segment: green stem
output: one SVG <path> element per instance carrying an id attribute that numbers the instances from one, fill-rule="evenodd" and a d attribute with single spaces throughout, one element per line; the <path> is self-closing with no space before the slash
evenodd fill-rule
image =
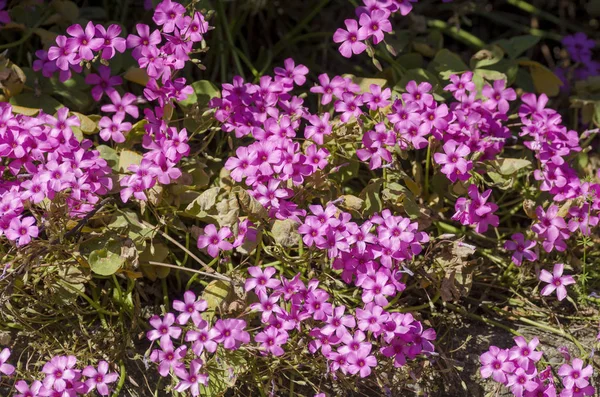
<path id="1" fill-rule="evenodd" d="M 515 22 L 511 21 L 509 18 L 496 15 L 498 13 L 482 12 L 477 12 L 477 15 L 487 18 L 501 25 L 504 25 L 516 30 L 529 34 L 533 36 L 541 37 L 551 39 L 559 42 L 562 40 L 562 36 L 559 34 L 551 32 L 546 32 L 539 29 L 531 28 Z"/>
<path id="2" fill-rule="evenodd" d="M 425 172 L 425 185 L 424 194 L 426 200 L 429 196 L 429 176 L 430 172 L 431 154 L 432 137 L 429 138 L 429 143 L 427 147 L 426 157 Z"/>
<path id="3" fill-rule="evenodd" d="M 486 46 L 486 43 L 477 37 L 470 33 L 462 29 L 450 26 L 449 24 L 443 21 L 439 20 L 429 20 L 427 23 L 429 27 L 439 29 L 448 35 L 459 41 L 463 42 L 465 44 L 475 48 L 480 49 Z"/>
<path id="4" fill-rule="evenodd" d="M 59 280 L 58 283 L 65 288 L 67 288 L 81 297 L 85 300 L 99 313 L 112 316 L 118 316 L 119 313 L 109 311 L 103 308 L 95 302 L 88 296 L 83 292 L 74 287 L 67 283 L 63 282 Z"/>
<path id="5" fill-rule="evenodd" d="M 508 3 L 519 8 L 524 11 L 529 13 L 540 17 L 545 19 L 558 25 L 567 27 L 572 30 L 577 31 L 582 30 L 581 27 L 565 21 L 553 14 L 542 10 L 527 2 L 522 0 L 507 0 L 507 4 Z"/>
<path id="6" fill-rule="evenodd" d="M 50 9 L 47 9 L 42 16 L 36 23 L 32 28 L 28 29 L 22 37 L 18 40 L 11 43 L 3 44 L 5 45 L 0 45 L 0 50 L 11 48 L 18 46 L 20 46 L 28 40 L 33 34 L 35 29 L 37 29 L 46 19 L 50 14 Z"/>
<path id="7" fill-rule="evenodd" d="M 231 33 L 229 29 L 230 24 L 228 22 L 225 13 L 222 0 L 217 0 L 217 12 L 221 21 L 222 26 L 225 31 L 225 35 L 227 42 L 230 47 L 233 59 L 236 66 L 238 72 L 242 78 L 245 78 L 243 70 L 238 54 L 235 50 L 235 45 Z"/>
<path id="8" fill-rule="evenodd" d="M 126 377 L 126 369 L 123 360 L 120 360 L 120 370 L 119 381 L 112 395 L 112 397 L 119 397 L 121 391 L 124 385 Z"/>

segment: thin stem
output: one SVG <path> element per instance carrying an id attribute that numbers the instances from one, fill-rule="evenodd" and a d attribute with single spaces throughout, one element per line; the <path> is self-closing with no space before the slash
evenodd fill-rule
<path id="1" fill-rule="evenodd" d="M 226 276 L 216 273 L 209 273 L 201 271 L 194 269 L 184 267 L 175 265 L 152 261 L 147 262 L 152 265 L 171 268 L 185 271 L 205 276 L 210 277 L 229 282 L 231 283 L 232 279 Z"/>
<path id="2" fill-rule="evenodd" d="M 470 33 L 464 30 L 450 26 L 449 24 L 443 21 L 439 20 L 429 20 L 427 23 L 429 27 L 436 28 L 441 30 L 448 35 L 459 41 L 463 42 L 465 44 L 478 49 L 485 47 L 486 43 L 477 37 Z"/>

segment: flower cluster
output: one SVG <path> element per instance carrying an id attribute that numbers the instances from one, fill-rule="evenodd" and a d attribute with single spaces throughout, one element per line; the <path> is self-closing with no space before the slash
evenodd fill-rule
<path id="1" fill-rule="evenodd" d="M 560 77 L 563 82 L 563 86 L 568 88 L 570 77 L 577 81 L 600 75 L 600 62 L 593 59 L 593 51 L 595 48 L 595 41 L 582 32 L 577 33 L 563 37 L 562 43 L 574 65 L 570 67 L 560 67 L 555 69 L 555 73 Z"/>
<path id="2" fill-rule="evenodd" d="M 86 139 L 79 141 L 74 134 L 73 129 L 81 124 L 77 116 L 71 115 L 68 108 L 60 108 L 54 116 L 40 111 L 35 118 L 15 113 L 11 105 L 3 102 L 0 106 L 0 153 L 7 165 L 0 168 L 2 175 L 0 179 L 0 234 L 20 245 L 26 244 L 39 235 L 39 229 L 33 216 L 27 216 L 25 211 L 31 205 L 38 204 L 45 200 L 51 200 L 58 196 L 64 197 L 71 216 L 80 217 L 91 210 L 100 197 L 112 189 L 111 170 L 107 163 L 92 146 L 92 142 Z"/>
<path id="3" fill-rule="evenodd" d="M 240 246 L 246 241 L 256 241 L 257 231 L 252 222 L 247 219 L 244 220 L 239 222 L 238 221 L 237 234 L 231 243 L 229 239 L 233 238 L 233 233 L 229 227 L 225 226 L 217 231 L 216 227 L 211 224 L 206 226 L 202 235 L 198 237 L 197 243 L 198 249 L 206 249 L 209 255 L 215 258 L 218 256 L 220 250 L 228 251 Z"/>
<path id="4" fill-rule="evenodd" d="M 110 395 L 110 385 L 119 379 L 119 375 L 115 372 L 110 372 L 109 364 L 105 361 L 100 361 L 97 367 L 87 366 L 82 370 L 77 368 L 77 360 L 75 356 L 54 356 L 51 360 L 45 363 L 41 371 L 44 375 L 42 380 L 35 380 L 30 383 L 24 380 L 17 380 L 14 386 L 17 392 L 13 397 L 33 397 L 74 396 L 95 395 L 106 396 Z M 14 373 L 15 367 L 7 363 L 11 353 L 9 349 L 5 347 L 0 354 L 0 373 L 10 376 Z"/>
<path id="5" fill-rule="evenodd" d="M 419 0 L 363 0 L 363 5 L 356 8 L 355 12 L 358 19 L 347 19 L 344 21 L 346 29 L 338 28 L 334 34 L 333 39 L 334 43 L 341 43 L 339 51 L 343 57 L 350 58 L 354 54 L 359 54 L 365 51 L 370 45 L 369 40 L 375 45 L 385 41 L 385 33 L 392 33 L 392 25 L 390 19 L 393 15 L 399 13 L 403 16 L 409 15 L 413 8 L 413 3 L 417 3 Z M 449 2 L 453 0 L 441 0 L 444 2 Z"/>
<path id="6" fill-rule="evenodd" d="M 147 338 L 151 341 L 158 341 L 161 347 L 151 351 L 150 360 L 158 364 L 158 371 L 161 376 L 168 377 L 171 373 L 175 377 L 177 384 L 174 389 L 179 392 L 190 391 L 193 396 L 200 396 L 200 385 L 208 385 L 209 378 L 204 368 L 204 359 L 208 353 L 214 354 L 219 346 L 229 350 L 236 350 L 243 344 L 250 343 L 250 334 L 245 331 L 246 321 L 239 319 L 218 319 L 212 327 L 201 315 L 207 308 L 207 302 L 199 298 L 191 291 L 186 291 L 182 302 L 178 300 L 173 301 L 173 309 L 180 314 L 176 315 L 170 311 L 161 317 L 155 315 L 149 321 L 153 329 L 147 332 Z"/>
<path id="7" fill-rule="evenodd" d="M 470 185 L 468 189 L 468 198 L 461 197 L 457 199 L 455 206 L 455 213 L 452 218 L 464 225 L 475 225 L 475 230 L 480 233 L 485 233 L 490 225 L 496 227 L 499 225 L 499 218 L 494 213 L 498 208 L 497 204 L 487 202 L 491 195 L 492 191 L 491 189 L 486 190 L 483 194 L 480 194 L 475 185 Z"/>
<path id="8" fill-rule="evenodd" d="M 540 340 L 534 338 L 528 343 L 524 337 L 520 336 L 514 339 L 517 345 L 509 349 L 502 349 L 491 345 L 489 351 L 480 356 L 481 367 L 480 371 L 483 378 L 491 377 L 495 381 L 509 387 L 514 396 L 518 397 L 527 396 L 541 396 L 554 397 L 560 395 L 560 397 L 589 396 L 595 395 L 595 388 L 589 383 L 593 373 L 593 369 L 591 365 L 584 366 L 583 360 L 578 358 L 571 360 L 569 354 L 565 356 L 565 363 L 561 365 L 557 372 L 560 377 L 560 383 L 556 383 L 553 374 L 552 368 L 549 366 L 538 372 L 538 364 L 544 353 L 536 350 Z"/>

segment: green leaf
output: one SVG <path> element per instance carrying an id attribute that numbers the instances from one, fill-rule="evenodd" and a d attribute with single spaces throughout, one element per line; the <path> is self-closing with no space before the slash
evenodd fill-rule
<path id="1" fill-rule="evenodd" d="M 205 107 L 212 98 L 216 97 L 220 97 L 220 92 L 218 88 L 214 86 L 214 84 L 207 80 L 199 80 L 201 81 L 196 81 L 191 85 L 194 90 L 195 91 L 184 100 L 179 102 L 182 106 L 188 106 L 197 103 L 200 108 Z"/>
<path id="2" fill-rule="evenodd" d="M 525 35 L 520 36 L 516 36 L 509 39 L 505 39 L 499 40 L 494 43 L 501 47 L 502 47 L 510 59 L 515 59 L 521 55 L 521 54 L 537 44 L 540 40 L 540 36 Z"/>
<path id="3" fill-rule="evenodd" d="M 409 54 L 404 54 L 400 56 L 395 61 L 407 70 L 413 69 L 417 69 L 422 68 L 424 62 L 422 54 L 416 53 L 407 53 Z"/>
<path id="4" fill-rule="evenodd" d="M 117 152 L 112 148 L 106 145 L 98 145 L 96 148 L 100 154 L 103 159 L 107 161 L 108 165 L 115 171 L 119 172 L 119 156 Z"/>
<path id="5" fill-rule="evenodd" d="M 67 0 L 53 0 L 52 5 L 56 11 L 60 14 L 65 21 L 72 23 L 76 21 L 79 17 L 79 9 L 77 5 L 73 1 Z"/>
<path id="6" fill-rule="evenodd" d="M 99 129 L 97 123 L 89 117 L 80 113 L 74 112 L 70 112 L 73 114 L 78 117 L 78 118 L 80 122 L 80 130 L 85 134 L 89 134 L 87 135 L 93 134 L 99 131 Z"/>
<path id="7" fill-rule="evenodd" d="M 214 280 L 207 285 L 202 294 L 202 298 L 207 302 L 207 311 L 215 311 L 218 309 L 222 309 L 224 304 L 230 295 L 232 291 L 232 287 L 230 283 L 222 280 Z"/>
<path id="8" fill-rule="evenodd" d="M 514 174 L 520 170 L 531 167 L 532 164 L 530 160 L 525 159 L 509 158 L 500 158 L 502 159 L 495 160 L 490 163 L 496 168 L 500 174 L 508 176 Z"/>
<path id="9" fill-rule="evenodd" d="M 124 150 L 120 153 L 119 160 L 119 171 L 123 172 L 127 171 L 129 166 L 133 164 L 139 165 L 141 163 L 142 157 L 139 153 L 129 150 Z"/>
<path id="10" fill-rule="evenodd" d="M 546 67 L 538 62 L 526 60 L 520 60 L 519 65 L 528 67 L 537 93 L 544 93 L 550 97 L 558 95 L 560 91 L 560 87 L 563 85 L 562 80 Z"/>
<path id="11" fill-rule="evenodd" d="M 206 211 L 215 206 L 216 201 L 217 197 L 221 190 L 221 187 L 213 187 L 203 192 L 186 207 L 185 211 L 187 214 L 201 218 L 205 217 L 208 215 Z"/>
<path id="12" fill-rule="evenodd" d="M 299 242 L 300 236 L 297 230 L 297 225 L 295 221 L 288 219 L 284 220 L 275 220 L 275 221 L 271 229 L 271 232 L 274 238 L 275 242 L 284 247 L 288 248 L 297 246 Z"/>
<path id="13" fill-rule="evenodd" d="M 363 216 L 369 216 L 376 212 L 381 212 L 383 206 L 380 192 L 383 185 L 383 181 L 381 179 L 377 179 L 370 182 L 360 193 L 359 197 L 364 200 Z"/>
<path id="14" fill-rule="evenodd" d="M 108 276 L 116 273 L 122 266 L 125 260 L 121 256 L 121 245 L 117 240 L 112 240 L 107 243 L 105 248 L 98 249 L 91 252 L 88 259 L 92 272 L 104 276 Z"/>
<path id="15" fill-rule="evenodd" d="M 446 49 L 441 49 L 436 55 L 429 66 L 434 70 L 439 73 L 444 72 L 445 76 L 449 76 L 449 74 L 460 73 L 469 70 L 469 67 L 467 66 L 459 55 Z M 443 77 L 444 79 L 448 79 L 450 77 Z"/>
<path id="16" fill-rule="evenodd" d="M 376 85 L 382 87 L 386 85 L 387 84 L 387 80 L 386 79 L 374 78 L 368 78 L 358 77 L 353 79 L 355 83 L 359 85 L 361 92 L 365 93 L 370 91 L 370 86 L 372 85 Z"/>
<path id="17" fill-rule="evenodd" d="M 160 266 L 149 264 L 149 261 L 158 262 L 163 262 L 167 257 L 170 251 L 166 245 L 161 243 L 146 244 L 145 250 L 140 253 L 139 258 L 140 269 L 144 275 L 151 280 L 166 278 L 169 274 L 171 269 L 168 267 Z"/>
<path id="18" fill-rule="evenodd" d="M 470 63 L 471 69 L 481 68 L 495 64 L 502 60 L 504 56 L 504 52 L 500 46 L 496 45 L 492 45 L 487 48 L 481 50 L 472 56 Z"/>
<path id="19" fill-rule="evenodd" d="M 46 114 L 53 114 L 60 108 L 64 106 L 55 99 L 48 95 L 42 94 L 38 96 L 31 92 L 25 92 L 10 98 L 9 102 L 14 105 L 30 108 L 39 109 L 43 110 Z"/>

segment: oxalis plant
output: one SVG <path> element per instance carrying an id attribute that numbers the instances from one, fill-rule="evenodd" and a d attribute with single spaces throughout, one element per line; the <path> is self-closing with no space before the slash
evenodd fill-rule
<path id="1" fill-rule="evenodd" d="M 210 3 L 144 2 L 152 18 L 125 34 L 126 11 L 121 11 L 121 23 L 74 23 L 67 17 L 77 4 L 67 1 L 28 3 L 0 12 L 0 21 L 7 29 L 17 25 L 11 18 L 30 11 L 42 21 L 7 50 L 37 34 L 46 45 L 36 50 L 28 68 L 2 58 L 4 102 L 0 103 L 0 247 L 3 259 L 0 277 L 0 367 L 2 395 L 23 397 L 236 395 L 342 396 L 347 395 L 470 395 L 468 386 L 435 385 L 434 376 L 467 370 L 451 359 L 453 337 L 468 343 L 478 335 L 460 335 L 447 324 L 450 316 L 497 328 L 515 339 L 492 340 L 478 350 L 469 375 L 483 379 L 492 396 L 504 391 L 516 396 L 594 396 L 595 341 L 580 342 L 576 322 L 597 323 L 596 246 L 600 206 L 600 176 L 587 153 L 593 149 L 598 112 L 590 118 L 589 106 L 595 104 L 594 84 L 582 84 L 599 71 L 593 55 L 595 43 L 581 32 L 562 39 L 571 61 L 553 71 L 523 55 L 540 41 L 532 34 L 481 45 L 474 36 L 435 20 L 429 24 L 479 48 L 466 64 L 461 56 L 443 48 L 432 50 L 427 68 L 395 65 L 387 78 L 383 65 L 400 56 L 393 23 L 409 16 L 418 0 L 367 0 L 330 37 L 344 59 L 365 55 L 382 74 L 375 78 L 315 73 L 295 58 L 247 79 L 237 76 L 219 88 L 208 80 L 190 81 L 190 67 L 202 72 L 211 34 L 232 43 L 221 1 L 217 3 L 217 18 Z M 573 104 L 589 114 L 570 128 L 548 101 L 561 84 L 573 93 Z M 550 333 L 571 346 L 545 346 L 541 341 Z M 251 63 L 242 53 L 234 52 L 235 62 Z M 414 66 L 416 57 L 402 59 Z"/>

